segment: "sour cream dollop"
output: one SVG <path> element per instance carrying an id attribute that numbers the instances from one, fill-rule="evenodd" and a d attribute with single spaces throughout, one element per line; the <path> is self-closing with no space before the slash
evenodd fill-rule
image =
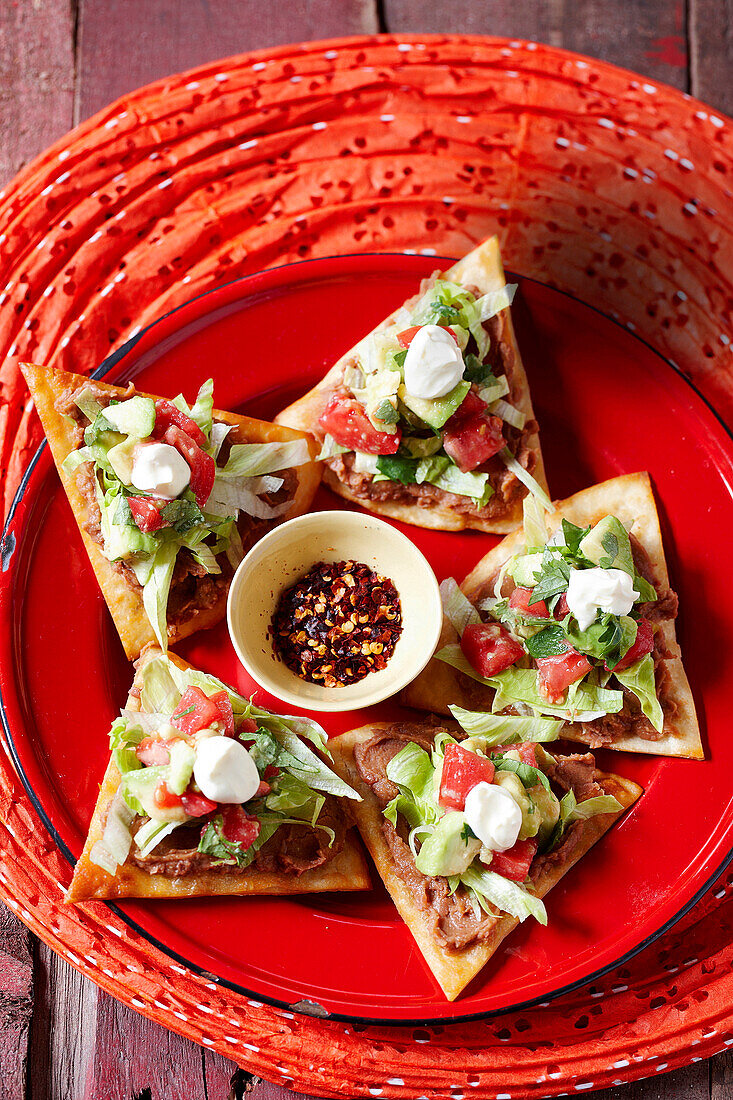
<path id="1" fill-rule="evenodd" d="M 246 748 L 240 743 L 229 737 L 221 736 L 213 736 L 198 742 L 193 772 L 194 778 L 204 795 L 213 801 L 223 803 L 243 803 L 254 797 L 260 783 L 259 775 L 255 764 Z"/>
<path id="2" fill-rule="evenodd" d="M 522 815 L 521 808 L 509 792 L 499 785 L 481 781 L 469 791 L 465 802 L 464 815 L 469 826 L 481 843 L 493 851 L 503 852 L 513 847 L 518 838 L 522 823 Z"/>
<path id="3" fill-rule="evenodd" d="M 566 597 L 569 610 L 575 617 L 581 630 L 587 629 L 595 619 L 598 610 L 621 616 L 629 614 L 634 602 L 641 595 L 633 588 L 633 581 L 629 574 L 619 569 L 594 567 L 586 570 L 572 570 L 570 576 Z"/>
<path id="4" fill-rule="evenodd" d="M 190 468 L 185 460 L 175 447 L 164 443 L 152 442 L 137 445 L 134 450 L 131 477 L 132 485 L 136 488 L 163 498 L 174 499 L 187 487 L 190 481 Z"/>
<path id="5" fill-rule="evenodd" d="M 461 351 L 452 335 L 440 326 L 429 324 L 420 328 L 410 343 L 404 363 L 405 386 L 408 394 L 420 399 L 434 399 L 447 395 L 461 380 L 465 369 Z"/>

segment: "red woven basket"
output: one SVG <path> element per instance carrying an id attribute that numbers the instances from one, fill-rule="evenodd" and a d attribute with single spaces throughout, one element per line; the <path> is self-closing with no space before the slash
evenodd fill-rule
<path id="1" fill-rule="evenodd" d="M 733 125 L 690 97 L 613 67 L 536 44 L 481 37 L 353 38 L 245 55 L 158 82 L 119 101 L 68 135 L 25 169 L 0 197 L 0 325 L 2 462 L 6 511 L 41 433 L 16 366 L 19 357 L 88 372 L 146 323 L 191 297 L 243 274 L 307 257 L 369 251 L 409 251 L 458 256 L 491 231 L 498 231 L 507 266 L 567 291 L 627 324 L 686 373 L 725 418 L 732 415 Z M 358 1027 L 300 1017 L 247 1000 L 170 961 L 99 903 L 71 909 L 61 903 L 70 870 L 37 818 L 5 753 L 0 754 L 0 882 L 4 899 L 29 927 L 72 964 L 125 1003 L 270 1079 L 317 1094 L 442 1098 L 551 1096 L 619 1084 L 712 1055 L 733 1043 L 733 995 L 730 876 L 719 883 L 679 925 L 603 981 L 531 1012 L 430 1029 Z"/>

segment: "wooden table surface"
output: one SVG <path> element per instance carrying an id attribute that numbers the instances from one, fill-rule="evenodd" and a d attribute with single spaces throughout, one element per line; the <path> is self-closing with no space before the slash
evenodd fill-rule
<path id="1" fill-rule="evenodd" d="M 242 51 L 301 40 L 379 31 L 427 33 L 456 31 L 520 37 L 562 46 L 627 67 L 695 95 L 733 115 L 733 0 L 493 0 L 290 0 L 284 3 L 263 3 L 259 0 L 0 0 L 0 187 L 48 144 L 119 95 L 164 75 Z M 291 1100 L 293 1093 L 252 1077 L 223 1058 L 144 1019 L 106 995 L 30 935 L 10 913 L 0 905 L 0 1100 L 229 1100 L 247 1095 L 253 1100 Z M 656 1097 L 723 1100 L 733 1096 L 733 1055 L 728 1054 L 668 1075 L 610 1091 L 620 1100 L 651 1100 Z"/>

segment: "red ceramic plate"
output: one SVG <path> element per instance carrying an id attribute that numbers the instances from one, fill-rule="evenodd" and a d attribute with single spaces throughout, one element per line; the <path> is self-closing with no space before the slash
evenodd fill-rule
<path id="1" fill-rule="evenodd" d="M 732 843 L 730 700 L 726 685 L 733 682 L 733 654 L 726 642 L 733 616 L 733 591 L 727 582 L 732 528 L 733 445 L 726 430 L 695 390 L 650 348 L 600 313 L 543 285 L 525 279 L 514 312 L 542 434 L 550 484 L 558 497 L 619 473 L 649 469 L 657 491 L 670 571 L 681 602 L 678 632 L 700 714 L 708 760 L 702 763 L 613 753 L 599 754 L 601 765 L 641 782 L 646 793 L 632 811 L 550 895 L 548 928 L 524 924 L 455 1005 L 445 1002 L 384 892 L 302 899 L 242 899 L 123 903 L 117 907 L 125 919 L 165 951 L 219 981 L 267 1001 L 348 1019 L 424 1022 L 475 1016 L 543 1001 L 610 968 L 661 932 L 694 902 L 730 857 Z M 79 855 L 107 758 L 106 733 L 128 690 L 132 675 L 99 593 L 47 450 L 41 450 L 15 503 L 17 541 L 4 581 L 10 629 L 2 633 L 0 661 L 16 675 L 6 688 L 4 718 L 18 767 L 30 794 L 65 854 Z M 413 291 L 437 261 L 423 257 L 374 255 L 312 261 L 255 275 L 194 300 L 152 326 L 103 365 L 108 381 L 133 379 L 150 392 L 192 394 L 204 378 L 214 375 L 217 406 L 269 417 L 314 382 L 339 354 Z M 402 526 L 431 560 L 439 577 L 464 575 L 495 540 L 485 535 L 438 533 Z M 237 663 L 223 624 L 179 647 L 184 656 L 249 694 L 257 688 Z M 370 711 L 325 718 L 330 734 L 400 713 L 393 703 Z M 334 507 L 334 498 L 323 490 L 316 506 Z M 259 701 L 278 710 L 278 702 L 259 691 Z"/>

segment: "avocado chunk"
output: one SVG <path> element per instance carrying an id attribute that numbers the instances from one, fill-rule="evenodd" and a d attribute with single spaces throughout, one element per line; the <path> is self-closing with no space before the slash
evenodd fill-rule
<path id="1" fill-rule="evenodd" d="M 538 784 L 530 789 L 532 799 L 541 817 L 541 821 L 537 834 L 537 838 L 540 850 L 547 844 L 559 819 L 560 808 L 558 799 L 554 794 Z"/>
<path id="2" fill-rule="evenodd" d="M 154 430 L 156 414 L 154 400 L 137 395 L 118 403 L 109 405 L 103 412 L 104 418 L 114 430 L 137 439 L 147 438 Z"/>
<path id="3" fill-rule="evenodd" d="M 170 748 L 170 756 L 169 775 L 167 781 L 167 785 L 171 792 L 179 796 L 183 794 L 189 784 L 193 771 L 195 759 L 195 750 L 183 740 L 176 740 Z"/>
<path id="4" fill-rule="evenodd" d="M 470 381 L 461 381 L 444 397 L 428 400 L 418 398 L 408 393 L 404 384 L 400 385 L 397 393 L 401 402 L 424 423 L 435 429 L 441 428 L 456 411 L 462 403 L 471 387 Z"/>
<path id="5" fill-rule="evenodd" d="M 415 860 L 415 865 L 420 872 L 427 875 L 449 876 L 463 873 L 470 865 L 480 850 L 482 844 L 470 834 L 463 814 L 459 811 L 449 811 L 441 818 L 432 834 L 425 839 Z"/>
<path id="6" fill-rule="evenodd" d="M 507 572 L 518 586 L 532 588 L 537 584 L 538 577 L 542 571 L 543 552 L 526 554 L 518 557 L 507 567 Z"/>
<path id="7" fill-rule="evenodd" d="M 133 451 L 138 441 L 133 437 L 129 437 L 109 448 L 107 455 L 107 459 L 115 474 L 123 485 L 132 486 Z"/>
<path id="8" fill-rule="evenodd" d="M 623 524 L 614 516 L 604 516 L 579 543 L 579 550 L 585 557 L 599 567 L 607 569 L 614 568 L 624 571 L 633 577 L 635 572 L 629 536 Z"/>
<path id="9" fill-rule="evenodd" d="M 519 834 L 518 839 L 523 840 L 536 836 L 541 824 L 541 816 L 532 797 L 528 793 L 519 777 L 514 772 L 497 770 L 494 777 L 494 782 L 507 790 L 518 804 L 522 813 L 522 823 Z M 520 759 L 517 752 L 511 750 L 505 754 L 511 758 Z"/>

